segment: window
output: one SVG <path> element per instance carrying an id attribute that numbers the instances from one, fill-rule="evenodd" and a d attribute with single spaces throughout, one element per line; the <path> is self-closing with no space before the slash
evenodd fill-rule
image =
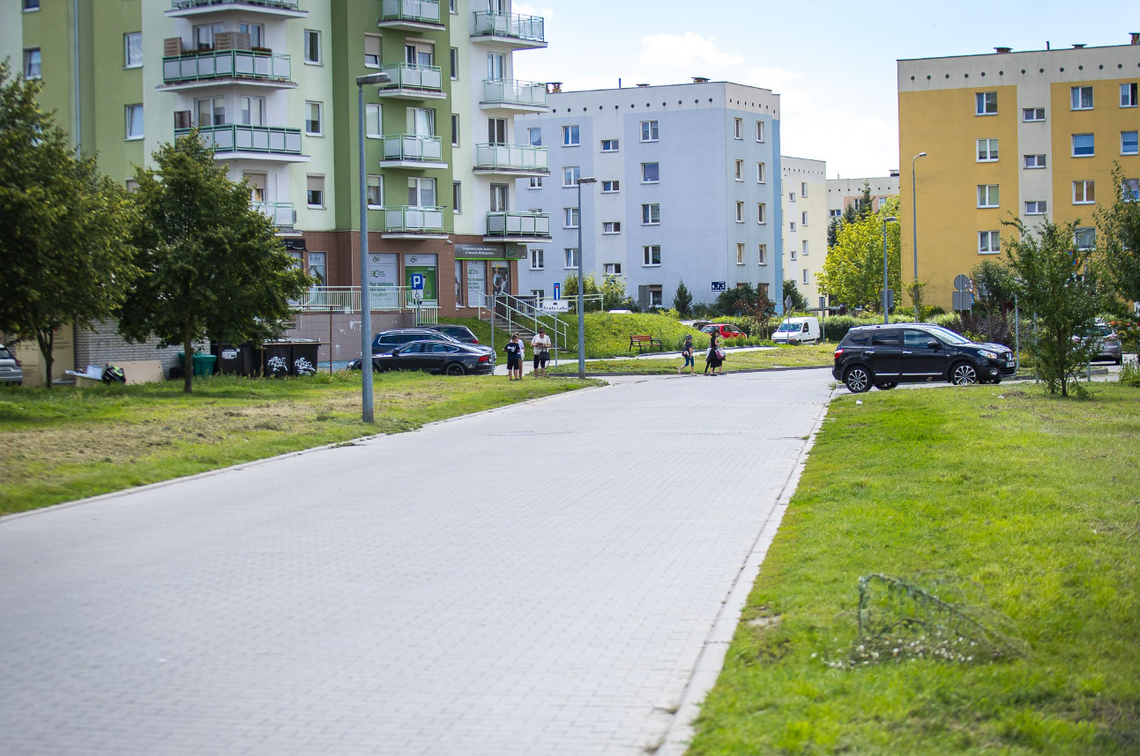
<path id="1" fill-rule="evenodd" d="M 142 49 L 142 32 L 124 33 L 124 68 L 137 68 L 143 66 Z"/>
<path id="2" fill-rule="evenodd" d="M 451 114 L 451 128 L 452 138 L 451 142 L 453 146 L 458 146 L 461 144 L 460 139 L 460 114 Z"/>
<path id="3" fill-rule="evenodd" d="M 528 130 L 528 143 L 533 146 L 541 146 L 542 144 L 541 128 L 535 127 L 530 127 Z"/>
<path id="4" fill-rule="evenodd" d="M 607 181 L 602 181 L 602 193 L 618 193 L 620 190 L 620 181 L 616 180 L 609 180 Z"/>
<path id="5" fill-rule="evenodd" d="M 579 257 L 577 248 L 564 248 L 564 267 L 567 269 L 576 269 L 578 266 L 578 259 Z"/>
<path id="6" fill-rule="evenodd" d="M 40 8 L 40 0 L 23 0 L 23 11 L 38 11 Z"/>
<path id="7" fill-rule="evenodd" d="M 1138 91 L 1138 85 L 1136 82 L 1120 84 L 1120 107 L 1124 108 L 1129 107 L 1137 107 Z"/>
<path id="8" fill-rule="evenodd" d="M 544 250 L 540 248 L 533 248 L 529 250 L 530 268 L 532 270 L 544 270 Z"/>
<path id="9" fill-rule="evenodd" d="M 975 92 L 976 106 L 975 114 L 979 116 L 997 114 L 997 92 Z"/>
<path id="10" fill-rule="evenodd" d="M 658 225 L 660 222 L 660 207 L 658 203 L 641 204 L 642 218 L 642 225 Z"/>
<path id="11" fill-rule="evenodd" d="M 450 78 L 453 80 L 458 80 L 459 76 L 459 52 L 458 48 L 451 47 L 450 50 L 449 62 L 450 68 Z"/>
<path id="12" fill-rule="evenodd" d="M 757 245 L 758 261 L 758 265 L 764 266 L 767 264 L 766 259 L 766 244 L 761 243 Z"/>
<path id="13" fill-rule="evenodd" d="M 1043 154 L 1036 154 L 1032 155 L 1024 155 L 1024 167 L 1027 169 L 1041 169 L 1046 167 L 1046 156 Z"/>
<path id="14" fill-rule="evenodd" d="M 659 245 L 648 245 L 642 247 L 643 255 L 643 265 L 648 267 L 661 265 L 661 250 Z"/>
<path id="15" fill-rule="evenodd" d="M 370 34 L 365 34 L 364 41 L 364 65 L 369 68 L 379 68 L 381 65 L 381 37 Z"/>
<path id="16" fill-rule="evenodd" d="M 621 231 L 621 222 L 603 222 L 603 234 L 619 234 Z"/>
<path id="17" fill-rule="evenodd" d="M 578 146 L 580 142 L 579 126 L 576 125 L 562 126 L 562 142 L 563 146 Z"/>
<path id="18" fill-rule="evenodd" d="M 803 257 L 808 256 L 809 252 L 809 240 L 803 240 L 802 243 L 801 253 Z"/>
<path id="19" fill-rule="evenodd" d="M 373 208 L 381 208 L 383 205 L 383 176 L 379 175 L 367 175 L 366 182 L 367 193 L 366 197 L 368 207 Z"/>
<path id="20" fill-rule="evenodd" d="M 579 209 L 574 207 L 569 208 L 564 208 L 564 228 L 571 229 L 576 229 L 579 225 Z"/>
<path id="21" fill-rule="evenodd" d="M 142 104 L 133 104 L 125 106 L 126 121 L 125 138 L 129 140 L 138 139 L 142 139 L 144 135 L 144 113 Z"/>
<path id="22" fill-rule="evenodd" d="M 303 33 L 303 59 L 306 64 L 321 65 L 321 32 L 317 30 L 310 30 L 306 29 Z"/>
<path id="23" fill-rule="evenodd" d="M 656 120 L 640 121 L 640 142 L 656 142 L 659 138 L 658 121 Z"/>
<path id="24" fill-rule="evenodd" d="M 652 163 L 642 163 L 641 165 L 642 183 L 659 183 L 659 163 L 654 162 Z"/>
<path id="25" fill-rule="evenodd" d="M 462 214 L 462 187 L 460 181 L 453 181 L 453 195 L 452 199 L 453 205 L 453 212 L 457 214 Z"/>
<path id="26" fill-rule="evenodd" d="M 734 118 L 734 138 L 738 140 L 743 140 L 743 119 L 739 118 Z"/>
<path id="27" fill-rule="evenodd" d="M 1133 202 L 1140 201 L 1140 179 L 1132 178 L 1125 178 L 1122 183 L 1122 199 L 1127 202 Z"/>
<path id="28" fill-rule="evenodd" d="M 529 182 L 529 189 L 541 189 L 543 186 L 543 177 L 539 176 L 531 176 Z"/>
<path id="29" fill-rule="evenodd" d="M 758 162 L 756 165 L 756 181 L 761 184 L 765 183 L 765 164 L 762 162 Z"/>
<path id="30" fill-rule="evenodd" d="M 32 48 L 24 50 L 24 75 L 26 79 L 41 79 L 41 52 L 40 48 Z"/>
<path id="31" fill-rule="evenodd" d="M 756 142 L 765 142 L 765 127 L 763 121 L 756 121 Z"/>
<path id="32" fill-rule="evenodd" d="M 1093 227 L 1077 227 L 1074 233 L 1075 241 L 1075 245 L 1078 250 L 1090 250 L 1095 248 L 1095 233 L 1096 229 Z"/>
<path id="33" fill-rule="evenodd" d="M 306 101 L 306 110 L 305 131 L 307 135 L 316 136 L 322 135 L 322 103 L 318 102 Z"/>
<path id="34" fill-rule="evenodd" d="M 505 145 L 507 142 L 507 120 L 500 118 L 488 118 L 488 143 L 498 145 Z"/>
<path id="35" fill-rule="evenodd" d="M 737 223 L 744 223 L 744 201 L 737 201 L 735 204 L 735 219 Z"/>
<path id="36" fill-rule="evenodd" d="M 1041 122 L 1045 120 L 1045 108 L 1023 108 L 1023 121 L 1028 122 Z"/>
<path id="37" fill-rule="evenodd" d="M 612 276 L 621 275 L 622 271 L 622 263 L 606 263 L 604 266 L 604 274 L 607 276 Z"/>
<path id="38" fill-rule="evenodd" d="M 808 212 L 804 210 L 801 214 L 801 226 L 808 226 Z"/>
<path id="39" fill-rule="evenodd" d="M 1036 201 L 1025 201 L 1025 215 L 1044 215 L 1047 211 L 1047 202 L 1043 200 Z"/>
<path id="40" fill-rule="evenodd" d="M 1095 155 L 1095 150 L 1094 135 L 1090 133 L 1088 134 L 1072 134 L 1072 157 L 1083 157 Z"/>
<path id="41" fill-rule="evenodd" d="M 806 268 L 802 272 L 802 283 L 805 285 L 809 285 L 809 272 Z"/>
<path id="42" fill-rule="evenodd" d="M 736 243 L 736 265 L 745 265 L 745 244 L 741 243 Z"/>
<path id="43" fill-rule="evenodd" d="M 995 208 L 999 206 L 999 185 L 977 185 L 977 207 L 982 208 Z"/>
<path id="44" fill-rule="evenodd" d="M 602 140 L 601 145 L 601 152 L 615 152 L 619 151 L 619 140 L 615 139 L 610 139 L 608 140 Z"/>
<path id="45" fill-rule="evenodd" d="M 1088 110 L 1093 108 L 1093 86 L 1075 86 L 1071 88 L 1071 110 Z"/>
<path id="46" fill-rule="evenodd" d="M 365 129 L 366 137 L 373 138 L 382 138 L 382 113 L 380 104 L 373 104 L 365 103 Z"/>
<path id="47" fill-rule="evenodd" d="M 1138 132 L 1134 130 L 1132 131 L 1125 131 L 1121 132 L 1121 155 L 1134 155 L 1138 154 Z"/>
<path id="48" fill-rule="evenodd" d="M 992 162 L 998 160 L 998 139 L 995 138 L 991 139 L 980 139 L 976 140 L 977 148 L 977 162 Z"/>
<path id="49" fill-rule="evenodd" d="M 580 166 L 568 166 L 563 168 L 563 187 L 573 187 L 577 185 L 580 178 Z"/>
<path id="50" fill-rule="evenodd" d="M 1073 204 L 1095 204 L 1095 182 L 1090 180 L 1073 181 Z"/>
<path id="51" fill-rule="evenodd" d="M 309 175 L 307 178 L 307 204 L 309 208 L 320 209 L 324 208 L 324 175 Z"/>
<path id="52" fill-rule="evenodd" d="M 765 203 L 757 203 L 757 224 L 766 224 L 766 207 Z"/>
<path id="53" fill-rule="evenodd" d="M 735 162 L 735 172 L 734 177 L 736 181 L 743 181 L 743 160 L 737 159 Z"/>
<path id="54" fill-rule="evenodd" d="M 981 231 L 978 235 L 978 250 L 979 254 L 992 254 L 1000 252 L 1000 231 Z"/>

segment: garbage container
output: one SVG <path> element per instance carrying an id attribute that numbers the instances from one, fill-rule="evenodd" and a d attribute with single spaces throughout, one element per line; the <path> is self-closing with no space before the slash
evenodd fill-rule
<path id="1" fill-rule="evenodd" d="M 210 355 L 195 353 L 192 357 L 192 369 L 194 377 L 212 375 L 214 371 L 216 359 L 215 355 Z M 179 366 L 184 366 L 185 352 L 178 353 Z"/>
<path id="2" fill-rule="evenodd" d="M 307 376 L 315 374 L 318 357 L 319 342 L 311 339 L 293 339 L 291 346 L 290 374 L 296 376 Z"/>
<path id="3" fill-rule="evenodd" d="M 292 345 L 288 342 L 265 342 L 263 349 L 263 367 L 265 376 L 278 378 L 290 376 L 290 367 L 292 360 Z"/>

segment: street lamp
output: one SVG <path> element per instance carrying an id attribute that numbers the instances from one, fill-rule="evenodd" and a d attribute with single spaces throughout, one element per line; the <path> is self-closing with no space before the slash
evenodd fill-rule
<path id="1" fill-rule="evenodd" d="M 368 254 L 367 197 L 365 147 L 365 120 L 363 90 L 364 86 L 385 84 L 391 81 L 389 74 L 381 71 L 356 77 L 358 89 L 359 163 L 360 219 L 360 279 L 361 327 L 362 349 L 361 365 L 362 373 L 362 421 L 366 423 L 374 423 L 373 390 L 373 374 L 371 358 L 371 321 L 370 284 L 368 280 Z M 330 363 L 332 346 L 330 342 Z"/>
<path id="2" fill-rule="evenodd" d="M 887 244 L 887 224 L 899 221 L 894 217 L 888 217 L 883 220 L 883 252 L 884 274 L 884 283 L 882 293 L 882 306 L 883 310 L 884 324 L 889 323 L 888 303 L 889 283 L 888 274 L 889 270 Z"/>
<path id="3" fill-rule="evenodd" d="M 577 185 L 578 227 L 578 259 L 577 263 L 578 275 L 577 307 L 578 313 L 578 378 L 585 379 L 585 356 L 584 349 L 585 339 L 584 316 L 584 270 L 582 238 L 583 215 L 581 197 L 581 185 L 586 184 L 596 184 L 597 178 L 579 178 Z"/>
<path id="4" fill-rule="evenodd" d="M 917 257 L 917 236 L 916 211 L 915 160 L 926 157 L 927 153 L 924 151 L 912 157 L 912 233 L 913 253 L 914 279 L 915 293 L 917 293 L 918 280 Z M 918 302 L 916 298 L 914 302 L 915 308 L 915 322 L 919 322 L 920 319 Z"/>

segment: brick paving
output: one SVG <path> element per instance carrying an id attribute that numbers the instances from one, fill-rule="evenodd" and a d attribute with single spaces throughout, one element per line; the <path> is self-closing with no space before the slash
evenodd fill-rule
<path id="1" fill-rule="evenodd" d="M 641 379 L 525 404 L 348 446 L 291 456 L 103 499 L 0 520 L 0 751 L 9 756 L 132 756 L 430 754 L 633 754 L 661 741 L 722 607 L 828 398 L 830 375 L 824 370 L 723 376 Z"/>

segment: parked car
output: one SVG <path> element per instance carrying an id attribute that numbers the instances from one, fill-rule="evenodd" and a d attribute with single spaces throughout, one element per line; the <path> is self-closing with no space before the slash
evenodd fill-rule
<path id="1" fill-rule="evenodd" d="M 466 326 L 455 324 L 435 324 L 429 328 L 444 334 L 460 342 L 470 344 L 479 344 L 480 342 L 473 332 Z"/>
<path id="2" fill-rule="evenodd" d="M 456 376 L 468 374 L 492 373 L 495 365 L 495 355 L 477 346 L 442 340 L 418 340 L 403 344 L 386 352 L 372 354 L 373 370 L 379 372 L 394 370 L 424 370 L 437 374 Z M 361 359 L 349 362 L 348 369 L 361 370 Z"/>
<path id="3" fill-rule="evenodd" d="M 748 338 L 748 335 L 735 325 L 729 324 L 712 323 L 701 328 L 701 333 L 710 334 L 714 332 L 719 333 L 722 339 Z"/>
<path id="4" fill-rule="evenodd" d="M 14 354 L 2 344 L 0 344 L 0 383 L 8 383 L 21 384 L 23 379 L 22 366 L 19 360 L 15 358 Z"/>
<path id="5" fill-rule="evenodd" d="M 1096 341 L 1096 353 L 1091 357 L 1092 361 L 1109 360 L 1121 365 L 1123 356 L 1122 343 L 1117 333 L 1102 319 L 1097 319 L 1093 327 L 1085 338 Z M 1079 340 L 1080 336 L 1073 336 L 1074 343 Z"/>
<path id="6" fill-rule="evenodd" d="M 998 344 L 979 344 L 945 328 L 928 324 L 912 323 L 853 327 L 840 343 L 834 355 L 833 377 L 844 383 L 852 393 L 866 392 L 872 385 L 882 390 L 894 388 L 900 383 L 945 380 L 953 384 L 997 383 L 1016 373 L 1016 361 L 1009 347 Z"/>
<path id="7" fill-rule="evenodd" d="M 790 345 L 807 344 L 818 344 L 821 340 L 821 332 L 819 320 L 813 316 L 793 317 L 785 319 L 772 335 L 772 340 L 777 343 L 782 343 Z"/>

